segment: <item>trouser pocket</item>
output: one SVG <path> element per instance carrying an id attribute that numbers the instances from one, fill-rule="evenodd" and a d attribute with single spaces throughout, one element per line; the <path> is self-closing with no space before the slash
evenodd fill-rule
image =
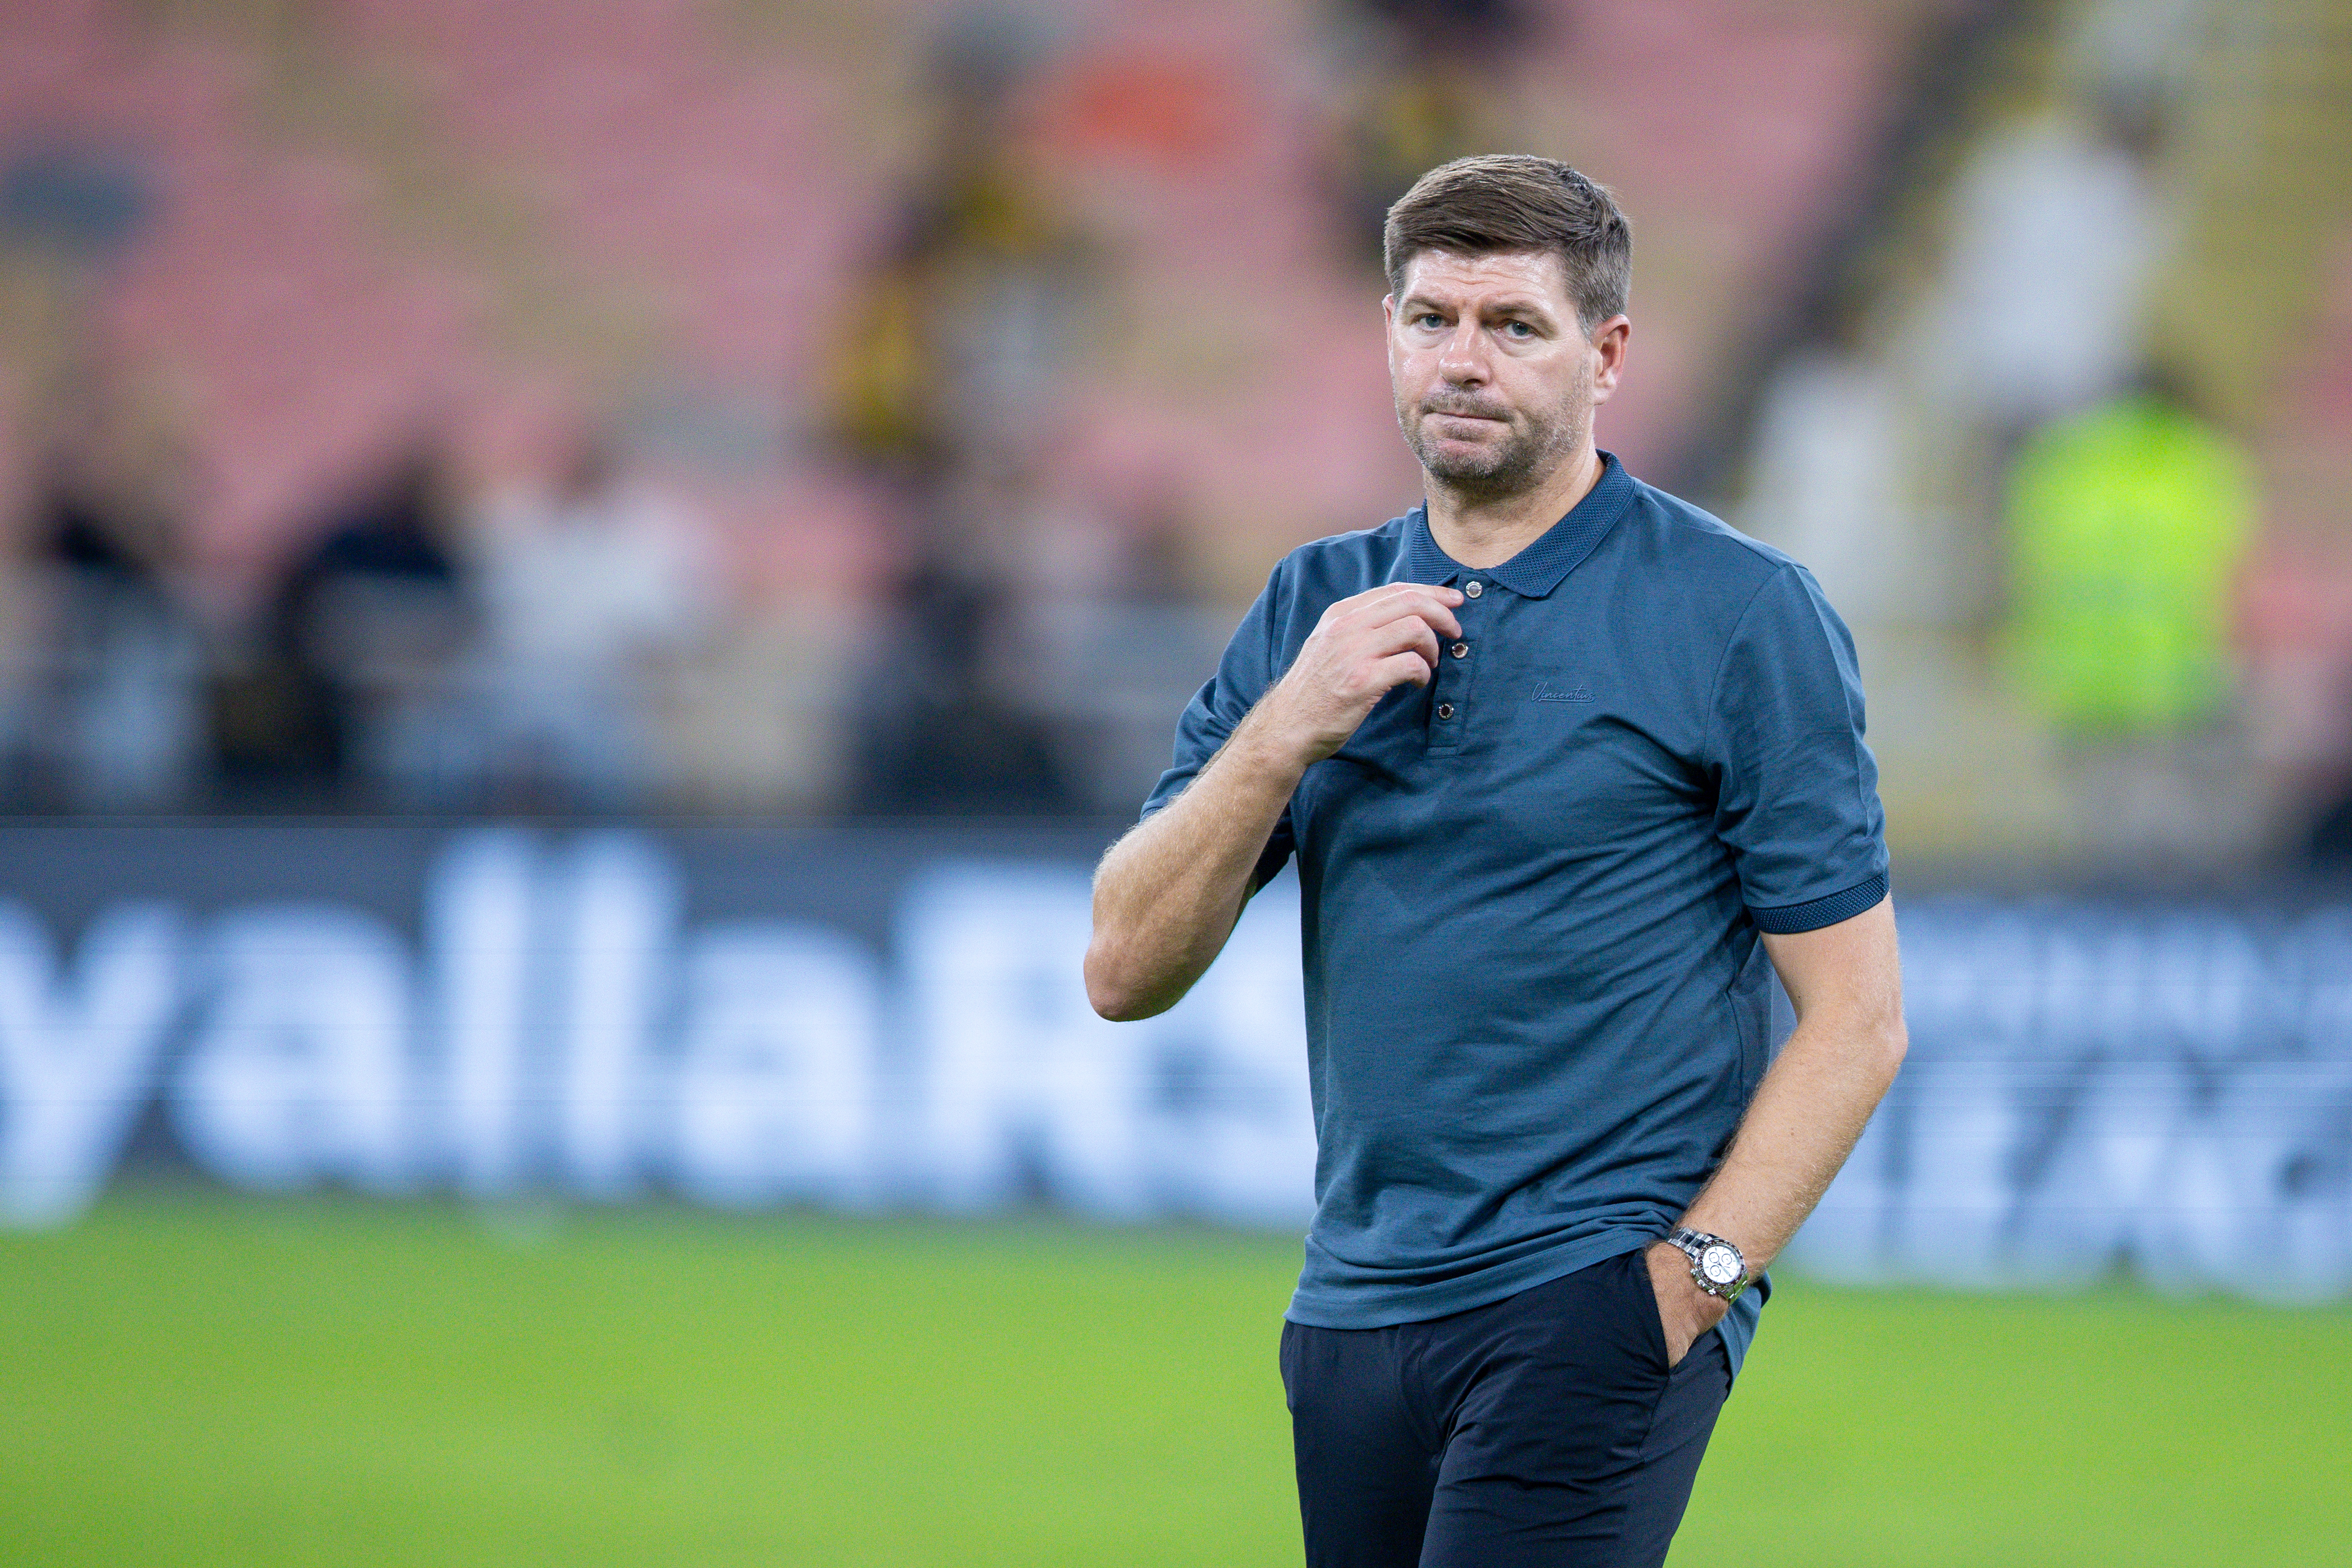
<path id="1" fill-rule="evenodd" d="M 1624 1283 L 1633 1299 L 1630 1306 L 1638 1315 L 1659 1372 L 1673 1371 L 1670 1344 L 1663 1318 L 1663 1310 L 1648 1261 L 1647 1247 L 1622 1255 Z"/>

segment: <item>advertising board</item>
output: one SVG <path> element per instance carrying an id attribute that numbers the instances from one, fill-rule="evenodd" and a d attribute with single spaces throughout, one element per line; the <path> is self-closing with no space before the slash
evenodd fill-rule
<path id="1" fill-rule="evenodd" d="M 1145 1024 L 1108 1025 L 1087 1008 L 1079 979 L 1096 837 L 1074 828 L 887 825 L 826 827 L 52 824 L 0 826 L 0 1214 L 20 1226 L 68 1223 L 125 1164 L 180 1168 L 257 1192 L 334 1185 L 385 1195 L 447 1189 L 488 1200 L 543 1192 L 599 1203 L 664 1194 L 707 1205 L 980 1212 L 1038 1202 L 1113 1220 L 1176 1215 L 1295 1229 L 1311 1212 L 1314 1147 L 1299 987 L 1296 885 L 1287 875 L 1255 900 L 1221 960 L 1179 1007 Z M 2312 1240 L 2352 1233 L 2352 906 L 2293 900 L 2099 900 L 1945 894 L 1902 900 L 1910 1056 L 1895 1088 L 1789 1258 L 1811 1273 L 1858 1281 L 2070 1286 L 2126 1268 L 2164 1287 L 2308 1299 L 2352 1289 L 2352 1249 Z"/>

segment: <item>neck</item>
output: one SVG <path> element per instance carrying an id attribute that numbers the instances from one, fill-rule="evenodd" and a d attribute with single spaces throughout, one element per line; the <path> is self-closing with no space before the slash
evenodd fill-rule
<path id="1" fill-rule="evenodd" d="M 1450 485 L 1424 472 L 1427 517 L 1433 537 L 1447 556 L 1467 567 L 1489 568 L 1510 560 L 1556 523 L 1593 489 L 1604 469 L 1602 462 L 1590 437 L 1538 484 L 1501 496 Z"/>

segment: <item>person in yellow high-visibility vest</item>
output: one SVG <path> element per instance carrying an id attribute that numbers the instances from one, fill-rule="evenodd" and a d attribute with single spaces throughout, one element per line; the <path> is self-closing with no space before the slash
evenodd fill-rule
<path id="1" fill-rule="evenodd" d="M 2045 715 L 2067 731 L 2089 734 L 2152 734 L 2196 727 L 2221 713 L 2231 691 L 2229 627 L 2231 581 L 2252 525 L 2255 500 L 2248 463 L 2236 442 L 2171 398 L 2143 392 L 2043 426 L 2024 445 L 2012 472 L 2009 500 L 2011 603 L 2009 647 L 2021 686 Z"/>

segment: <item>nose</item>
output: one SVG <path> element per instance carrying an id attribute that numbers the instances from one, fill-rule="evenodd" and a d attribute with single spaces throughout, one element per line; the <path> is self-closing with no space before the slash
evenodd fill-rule
<path id="1" fill-rule="evenodd" d="M 1441 348 L 1438 367 L 1441 376 L 1449 383 L 1458 385 L 1480 384 L 1490 379 L 1484 334 L 1475 317 L 1466 312 Z"/>

